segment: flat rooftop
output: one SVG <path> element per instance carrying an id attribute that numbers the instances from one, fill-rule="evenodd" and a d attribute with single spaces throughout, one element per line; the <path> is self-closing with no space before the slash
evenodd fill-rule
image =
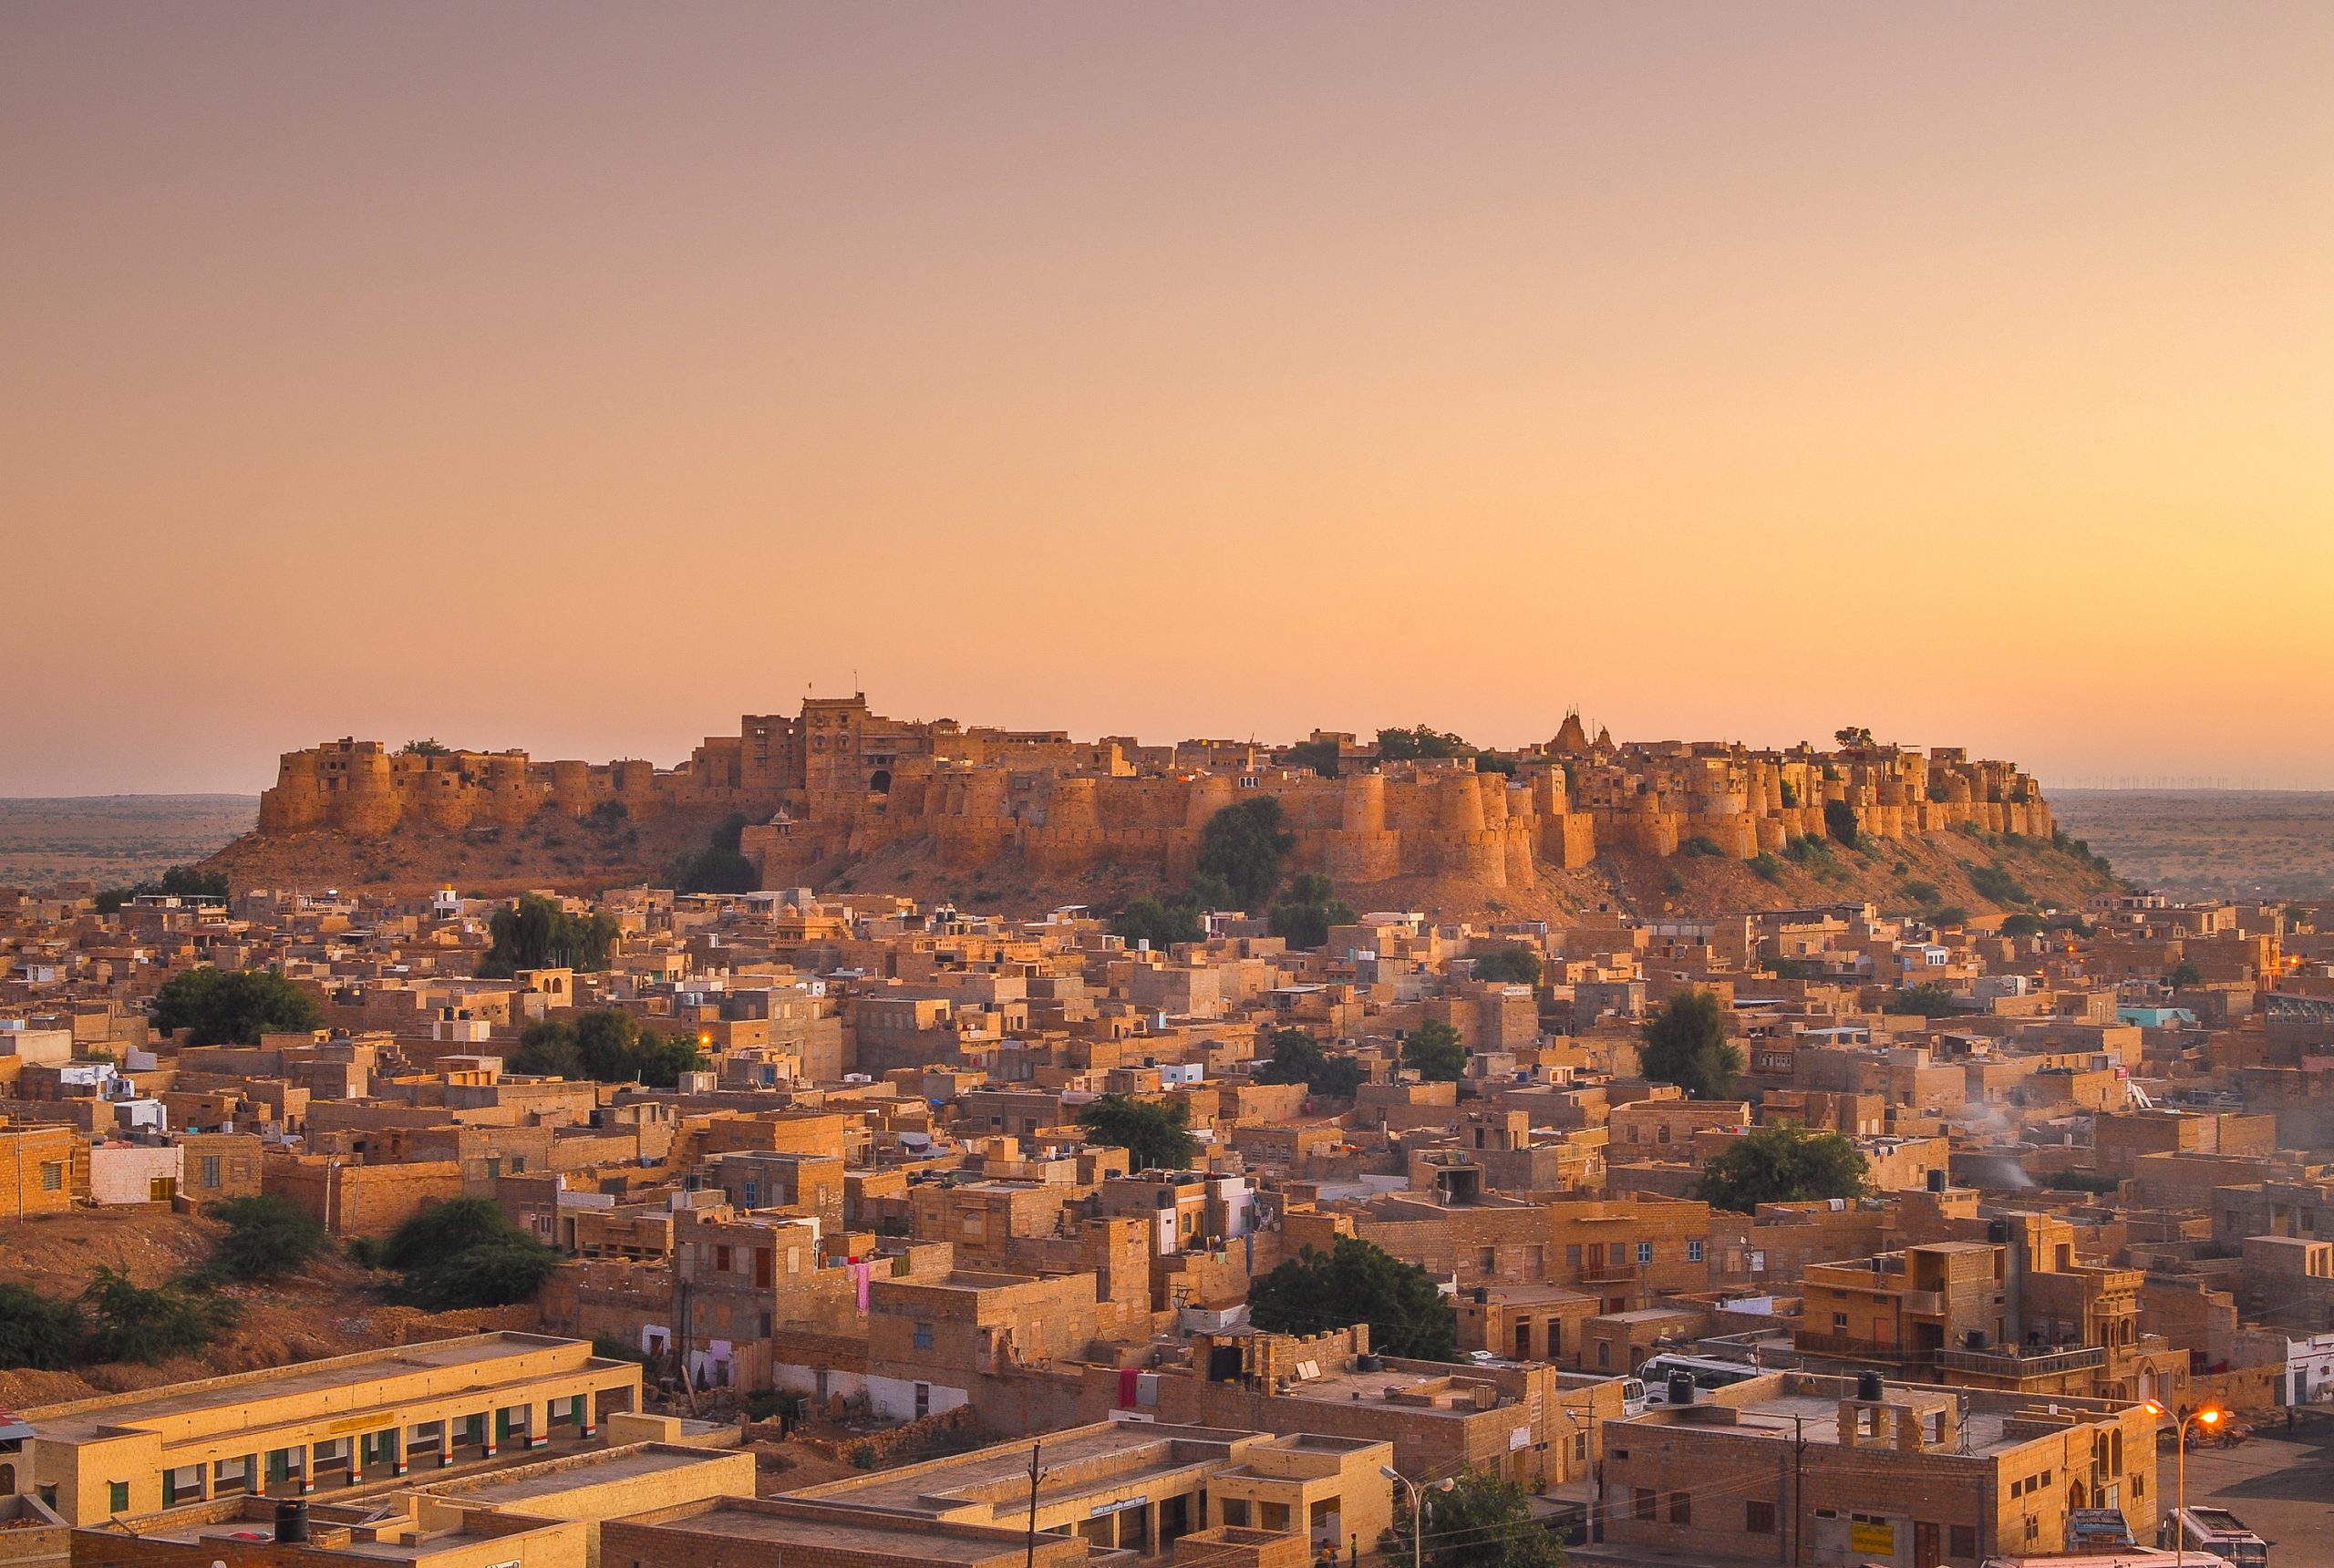
<path id="1" fill-rule="evenodd" d="M 1223 1458 L 1232 1443 L 1252 1433 L 1141 1422 L 1114 1422 L 1072 1429 L 1038 1441 L 1039 1504 L 1176 1474 Z M 802 1500 L 933 1517 L 990 1502 L 1016 1517 L 1026 1519 L 1030 1445 L 1016 1442 L 976 1450 L 927 1466 L 828 1483 L 790 1495 Z M 1043 1471 L 1078 1470 L 1076 1480 L 1048 1480 Z"/>
<path id="2" fill-rule="evenodd" d="M 1735 1423 L 1709 1422 L 1707 1429 L 1750 1439 L 1766 1439 L 1788 1445 L 1800 1436 L 1811 1446 L 1839 1446 L 1839 1398 L 1830 1393 L 1774 1395 L 1750 1404 L 1732 1406 L 1737 1418 Z M 1983 1458 L 2007 1451 L 2029 1439 L 2005 1438 L 2009 1415 L 1972 1408 L 1959 1429 L 1966 1444 L 1957 1442 L 1953 1451 Z M 1704 1421 L 1689 1412 L 1729 1408 L 1719 1404 L 1699 1402 L 1691 1406 L 1660 1406 L 1623 1424 L 1699 1426 Z M 1950 1398 L 1947 1391 L 1891 1387 L 1884 1402 L 1920 1406 Z"/>
<path id="3" fill-rule="evenodd" d="M 844 1509 L 759 1508 L 748 1505 L 749 1500 L 724 1499 L 700 1511 L 656 1522 L 656 1529 L 838 1553 L 874 1553 L 932 1563 L 972 1565 L 994 1561 L 1018 1544 L 1019 1532 L 990 1530 L 973 1532 L 942 1530 Z"/>
<path id="4" fill-rule="evenodd" d="M 522 1354 L 578 1345 L 582 1342 L 553 1336 L 505 1331 L 380 1349 L 315 1362 L 28 1410 L 23 1416 L 39 1438 L 54 1440 L 87 1440 L 112 1429 L 137 1428 L 171 1418 L 245 1407 L 258 1401 L 296 1398 L 399 1374 L 478 1366 Z M 471 1387 L 481 1392 L 497 1385 L 484 1378 Z"/>
<path id="5" fill-rule="evenodd" d="M 718 1461 L 729 1457 L 731 1450 L 693 1449 L 664 1444 L 645 1444 L 627 1448 L 594 1451 L 518 1467 L 511 1470 L 424 1487 L 432 1494 L 499 1506 L 514 1504 L 585 1488 L 624 1481 Z"/>

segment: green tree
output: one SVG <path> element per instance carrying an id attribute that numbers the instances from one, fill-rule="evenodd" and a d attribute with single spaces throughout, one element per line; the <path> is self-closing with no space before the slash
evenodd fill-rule
<path id="1" fill-rule="evenodd" d="M 677 893 L 738 894 L 756 891 L 759 885 L 759 874 L 753 863 L 742 854 L 740 847 L 748 819 L 741 813 L 732 813 L 715 830 L 707 847 L 680 856 L 666 868 L 666 877 Z"/>
<path id="2" fill-rule="evenodd" d="M 1475 770 L 1480 773 L 1493 773 L 1511 778 L 1516 773 L 1518 765 L 1514 759 L 1488 749 L 1475 753 Z"/>
<path id="3" fill-rule="evenodd" d="M 2203 985 L 2205 977 L 2201 970 L 2195 963 L 2184 960 L 2174 967 L 2165 976 L 2166 983 L 2175 990 L 2182 990 Z"/>
<path id="4" fill-rule="evenodd" d="M 1900 988 L 1893 993 L 1887 1004 L 1887 1011 L 1932 1018 L 1951 1016 L 1960 1010 L 1956 995 L 1944 985 L 1933 982 Z"/>
<path id="5" fill-rule="evenodd" d="M 1706 1162 L 1698 1194 L 1716 1208 L 1748 1213 L 1762 1203 L 1856 1198 L 1865 1193 L 1868 1183 L 1868 1161 L 1851 1140 L 1835 1132 L 1813 1133 L 1802 1127 L 1787 1125 L 1753 1129 Z"/>
<path id="6" fill-rule="evenodd" d="M 1435 731 L 1422 724 L 1407 730 L 1399 728 L 1381 729 L 1377 736 L 1379 758 L 1383 761 L 1423 759 L 1442 759 L 1474 755 L 1479 750 L 1455 733 Z"/>
<path id="7" fill-rule="evenodd" d="M 272 972 L 251 970 L 222 971 L 206 965 L 174 975 L 156 995 L 151 1016 L 153 1028 L 166 1034 L 182 1027 L 189 1029 L 192 1045 L 256 1044 L 264 1032 L 308 1032 L 323 1026 L 324 1016 L 314 997 L 292 982 Z"/>
<path id="8" fill-rule="evenodd" d="M 1177 944 L 1200 942 L 1205 935 L 1203 920 L 1196 904 L 1178 898 L 1164 901 L 1146 895 L 1133 900 L 1111 921 L 1112 933 L 1131 944 L 1147 941 L 1154 950 L 1165 951 Z"/>
<path id="9" fill-rule="evenodd" d="M 431 757 L 450 755 L 449 749 L 432 738 L 410 739 L 400 748 L 400 755 L 418 757 Z"/>
<path id="10" fill-rule="evenodd" d="M 440 1311 L 513 1305 L 532 1299 L 559 1264 L 558 1254 L 532 1237 L 513 1229 L 501 1237 L 469 1247 L 455 1254 L 407 1273 L 398 1295 L 405 1303 L 428 1310 Z"/>
<path id="11" fill-rule="evenodd" d="M 1199 872 L 1223 879 L 1246 911 L 1267 909 L 1281 882 L 1284 859 L 1295 842 L 1294 836 L 1282 830 L 1282 809 L 1275 796 L 1258 795 L 1214 812 L 1203 828 L 1197 866 Z"/>
<path id="12" fill-rule="evenodd" d="M 1250 1321 L 1264 1331 L 1310 1335 L 1363 1321 L 1369 1325 L 1372 1350 L 1406 1358 L 1449 1361 L 1457 1358 L 1455 1313 L 1434 1279 L 1423 1268 L 1400 1261 L 1370 1243 L 1342 1236 L 1327 1256 L 1309 1246 L 1250 1285 Z"/>
<path id="13" fill-rule="evenodd" d="M 1966 870 L 1972 887 L 1982 896 L 1996 904 L 2022 903 L 2029 902 L 2029 892 L 2008 870 L 1998 865 L 1979 866 L 1972 865 Z"/>
<path id="14" fill-rule="evenodd" d="M 432 1311 L 512 1305 L 531 1298 L 558 1264 L 558 1255 L 530 1234 L 511 1224 L 491 1201 L 480 1198 L 451 1199 L 423 1210 L 397 1228 L 380 1250 L 379 1262 L 404 1276 L 396 1295 L 405 1303 Z"/>
<path id="15" fill-rule="evenodd" d="M 1423 1081 L 1456 1082 L 1464 1077 L 1468 1056 L 1461 1034 L 1451 1026 L 1441 1020 L 1428 1020 L 1406 1034 L 1401 1042 L 1401 1059 L 1404 1065 L 1418 1071 Z"/>
<path id="16" fill-rule="evenodd" d="M 556 901 L 540 894 L 525 892 L 511 905 L 497 911 L 491 921 L 491 946 L 477 968 L 483 977 L 508 977 L 522 970 L 560 967 L 589 972 L 604 970 L 621 931 L 614 916 L 604 912 L 583 915 L 568 914 Z"/>
<path id="17" fill-rule="evenodd" d="M 1317 873 L 1301 873 L 1291 880 L 1289 899 L 1273 906 L 1268 924 L 1273 934 L 1282 938 L 1292 949 L 1315 950 L 1326 944 L 1332 926 L 1352 923 L 1358 917 L 1350 906 L 1336 897 L 1331 879 Z"/>
<path id="18" fill-rule="evenodd" d="M 228 1200 L 212 1207 L 210 1213 L 224 1224 L 226 1232 L 214 1249 L 212 1266 L 220 1274 L 238 1280 L 274 1279 L 296 1272 L 309 1261 L 329 1250 L 330 1239 L 324 1224 L 276 1194 L 262 1194 Z"/>
<path id="19" fill-rule="evenodd" d="M 1197 1141 L 1190 1132 L 1188 1107 L 1180 1099 L 1147 1101 L 1114 1093 L 1105 1094 L 1086 1105 L 1079 1113 L 1078 1121 L 1095 1143 L 1127 1148 L 1135 1170 L 1177 1171 L 1190 1168 L 1197 1156 Z"/>
<path id="20" fill-rule="evenodd" d="M 700 1069 L 706 1062 L 696 1040 L 681 1036 L 665 1037 L 644 1028 L 633 1016 L 615 1009 L 592 1009 L 567 1019 L 537 1021 L 522 1033 L 520 1046 L 509 1060 L 513 1072 L 614 1083 L 640 1083 L 657 1088 L 675 1088 L 681 1072 Z"/>
<path id="21" fill-rule="evenodd" d="M 79 1317 L 72 1302 L 52 1300 L 20 1284 L 0 1284 L 0 1369 L 60 1370 L 71 1365 L 79 1336 Z"/>
<path id="22" fill-rule="evenodd" d="M 1826 831 L 1833 840 L 1850 849 L 1860 849 L 1864 841 L 1854 809 L 1843 800 L 1829 800 L 1823 809 Z"/>
<path id="23" fill-rule="evenodd" d="M 1267 1038 L 1272 1056 L 1255 1074 L 1258 1082 L 1282 1084 L 1305 1083 L 1313 1093 L 1333 1099 L 1351 1099 L 1367 1079 L 1367 1071 L 1359 1061 L 1348 1056 L 1331 1056 L 1304 1030 L 1292 1027 L 1273 1030 Z"/>
<path id="24" fill-rule="evenodd" d="M 1338 743 L 1334 740 L 1324 739 L 1301 742 L 1290 747 L 1285 754 L 1289 766 L 1307 769 L 1325 778 L 1336 778 L 1339 775 L 1340 758 Z"/>
<path id="25" fill-rule="evenodd" d="M 235 1315 L 232 1303 L 198 1293 L 177 1282 L 150 1289 L 139 1286 L 126 1273 L 100 1264 L 80 1300 L 91 1325 L 81 1352 L 87 1359 L 98 1362 L 136 1361 L 155 1366 L 175 1356 L 201 1351 L 232 1323 Z"/>
<path id="26" fill-rule="evenodd" d="M 1676 994 L 1642 1026 L 1641 1069 L 1647 1079 L 1678 1085 L 1695 1099 L 1720 1099 L 1730 1092 L 1746 1062 L 1742 1051 L 1730 1040 L 1726 1011 L 1716 992 L 1691 988 Z"/>
<path id="27" fill-rule="evenodd" d="M 224 872 L 204 872 L 193 866 L 179 865 L 169 867 L 158 881 L 141 881 L 124 888 L 100 891 L 95 900 L 99 913 L 114 913 L 137 896 L 159 894 L 210 901 L 224 901 L 232 894 L 228 878 Z"/>
<path id="28" fill-rule="evenodd" d="M 1872 731 L 1869 727 L 1852 726 L 1836 730 L 1834 739 L 1843 750 L 1853 751 L 1873 749 L 1876 744 Z"/>
<path id="29" fill-rule="evenodd" d="M 1543 964 L 1539 954 L 1528 947 L 1510 945 L 1492 949 L 1474 955 L 1473 974 L 1477 979 L 1498 983 L 1538 985 L 1543 974 Z"/>
<path id="30" fill-rule="evenodd" d="M 1533 1513 L 1531 1497 L 1521 1485 L 1472 1467 L 1422 1492 L 1425 1517 L 1422 1557 L 1408 1490 L 1397 1488 L 1393 1523 L 1380 1539 L 1380 1555 L 1391 1563 L 1408 1563 L 1417 1557 L 1430 1568 L 1564 1568 L 1565 1554 L 1553 1533 Z"/>

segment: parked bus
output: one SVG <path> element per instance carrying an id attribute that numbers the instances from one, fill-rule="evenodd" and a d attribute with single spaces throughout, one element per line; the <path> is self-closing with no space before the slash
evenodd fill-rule
<path id="1" fill-rule="evenodd" d="M 2268 1543 L 2227 1510 L 2203 1506 L 2193 1506 L 2167 1514 L 2159 1528 L 2159 1547 L 2208 1554 L 2238 1564 L 2240 1568 L 2267 1568 Z"/>

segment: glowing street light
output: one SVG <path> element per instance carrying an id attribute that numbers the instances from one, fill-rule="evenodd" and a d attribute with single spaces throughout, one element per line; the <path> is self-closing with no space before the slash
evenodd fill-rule
<path id="1" fill-rule="evenodd" d="M 2176 1432 L 2178 1439 L 2176 1510 L 2174 1518 L 2176 1563 L 2185 1566 L 2185 1458 L 2188 1441 L 2187 1429 L 2193 1422 L 2210 1429 L 2226 1418 L 2226 1411 L 2215 1406 L 2205 1405 L 2177 1419 Z M 2160 1419 L 2171 1418 L 2171 1412 L 2159 1402 L 2152 1399 L 2145 1402 L 2144 1408 Z"/>

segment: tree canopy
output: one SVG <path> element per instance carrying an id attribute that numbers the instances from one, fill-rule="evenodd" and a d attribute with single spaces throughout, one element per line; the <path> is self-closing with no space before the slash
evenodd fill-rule
<path id="1" fill-rule="evenodd" d="M 759 889 L 759 876 L 753 863 L 741 853 L 740 847 L 748 819 L 741 813 L 732 813 L 715 830 L 706 848 L 677 857 L 666 869 L 666 877 L 676 892 L 730 894 L 749 892 Z"/>
<path id="2" fill-rule="evenodd" d="M 175 1356 L 201 1350 L 234 1321 L 233 1304 L 174 1282 L 152 1288 L 139 1287 L 126 1273 L 100 1264 L 80 1300 L 90 1324 L 80 1351 L 85 1359 L 100 1362 L 136 1361 L 155 1366 Z"/>
<path id="3" fill-rule="evenodd" d="M 1296 841 L 1293 835 L 1282 830 L 1282 809 L 1276 797 L 1260 794 L 1213 812 L 1203 828 L 1196 869 L 1204 875 L 1221 879 L 1237 899 L 1241 908 L 1253 912 L 1266 909 L 1281 883 L 1284 859 Z"/>
<path id="4" fill-rule="evenodd" d="M 1112 934 L 1130 943 L 1148 942 L 1153 949 L 1163 951 L 1179 943 L 1199 942 L 1205 934 L 1204 923 L 1197 903 L 1186 896 L 1178 895 L 1163 900 L 1147 895 L 1131 901 L 1111 922 Z"/>
<path id="5" fill-rule="evenodd" d="M 174 975 L 156 995 L 151 1016 L 152 1027 L 163 1034 L 187 1027 L 192 1045 L 257 1044 L 264 1032 L 307 1032 L 323 1026 L 324 1014 L 314 998 L 294 983 L 272 972 L 251 970 L 222 971 L 206 965 Z"/>
<path id="6" fill-rule="evenodd" d="M 1476 978 L 1489 982 L 1536 985 L 1542 977 L 1543 965 L 1540 954 L 1527 947 L 1508 944 L 1474 954 L 1473 973 Z"/>
<path id="7" fill-rule="evenodd" d="M 633 1016 L 612 1008 L 578 1013 L 571 1019 L 542 1020 L 528 1026 L 509 1062 L 512 1071 L 609 1083 L 638 1082 L 653 1088 L 675 1088 L 680 1073 L 702 1068 L 706 1061 L 696 1040 L 684 1036 L 664 1036 L 644 1028 Z"/>
<path id="8" fill-rule="evenodd" d="M 1935 1018 L 1949 1016 L 1959 1010 L 1956 995 L 1942 985 L 1931 982 L 1900 988 L 1893 994 L 1886 1006 L 1889 1012 Z"/>
<path id="9" fill-rule="evenodd" d="M 1291 766 L 1308 769 L 1325 778 L 1336 778 L 1339 775 L 1340 757 L 1338 743 L 1333 739 L 1302 741 L 1288 748 L 1285 757 Z"/>
<path id="10" fill-rule="evenodd" d="M 1746 1064 L 1742 1051 L 1729 1039 L 1727 1013 L 1716 992 L 1691 988 L 1677 994 L 1643 1025 L 1639 1067 L 1647 1078 L 1677 1085 L 1697 1099 L 1719 1099 L 1730 1093 Z"/>
<path id="11" fill-rule="evenodd" d="M 433 1310 L 508 1305 L 532 1298 L 558 1264 L 558 1255 L 532 1235 L 511 1224 L 491 1200 L 460 1197 L 425 1208 L 400 1225 L 379 1250 L 380 1264 L 404 1275 L 397 1296 L 408 1304 Z"/>
<path id="12" fill-rule="evenodd" d="M 491 946 L 477 968 L 480 976 L 508 977 L 519 971 L 543 968 L 569 968 L 585 972 L 604 970 L 621 931 L 614 916 L 604 912 L 583 915 L 568 914 L 556 901 L 537 893 L 524 893 L 511 905 L 497 911 L 491 921 Z"/>
<path id="13" fill-rule="evenodd" d="M 1272 1056 L 1255 1074 L 1258 1082 L 1275 1084 L 1304 1083 L 1316 1094 L 1337 1099 L 1351 1099 L 1368 1077 L 1364 1066 L 1352 1057 L 1329 1055 L 1312 1037 L 1301 1029 L 1291 1027 L 1273 1030 L 1267 1038 Z"/>
<path id="14" fill-rule="evenodd" d="M 1401 1043 L 1402 1064 L 1418 1071 L 1422 1080 L 1455 1082 L 1464 1077 L 1468 1056 L 1461 1037 L 1453 1026 L 1441 1020 L 1429 1020 L 1405 1034 Z"/>
<path id="15" fill-rule="evenodd" d="M 1268 924 L 1273 934 L 1282 938 L 1292 949 L 1315 950 L 1326 944 L 1332 926 L 1352 923 L 1358 918 L 1351 906 L 1337 897 L 1330 879 L 1317 873 L 1300 873 L 1291 881 L 1288 900 L 1273 905 Z"/>
<path id="16" fill-rule="evenodd" d="M 62 1370 L 72 1363 L 80 1334 L 78 1316 L 73 1303 L 50 1299 L 23 1284 L 0 1283 L 0 1369 Z"/>
<path id="17" fill-rule="evenodd" d="M 1079 1110 L 1078 1120 L 1093 1142 L 1127 1148 L 1135 1170 L 1182 1170 L 1191 1167 L 1197 1154 L 1197 1142 L 1190 1131 L 1188 1108 L 1181 1099 L 1152 1101 L 1114 1093 L 1100 1096 Z"/>
<path id="18" fill-rule="evenodd" d="M 1715 1208 L 1750 1213 L 1761 1203 L 1853 1198 L 1863 1195 L 1868 1185 L 1868 1161 L 1851 1140 L 1836 1132 L 1812 1132 L 1802 1126 L 1761 1127 L 1749 1132 L 1707 1161 L 1699 1184 L 1699 1195 Z"/>
<path id="19" fill-rule="evenodd" d="M 2204 981 L 2204 975 L 2199 966 L 2193 962 L 2184 960 L 2174 966 L 2166 975 L 2166 983 L 2175 990 L 2191 988 L 2201 985 Z"/>
<path id="20" fill-rule="evenodd" d="M 1863 841 L 1862 832 L 1854 809 L 1843 800 L 1828 800 L 1823 807 L 1823 815 L 1827 832 L 1832 839 L 1850 849 L 1861 849 Z"/>
<path id="21" fill-rule="evenodd" d="M 280 1196 L 265 1193 L 232 1199 L 213 1206 L 209 1212 L 227 1227 L 214 1251 L 212 1266 L 217 1274 L 239 1280 L 274 1279 L 293 1273 L 330 1248 L 330 1239 L 324 1223 Z"/>
<path id="22" fill-rule="evenodd" d="M 1422 1491 L 1425 1516 L 1424 1542 L 1415 1540 L 1416 1523 L 1407 1489 L 1397 1489 L 1393 1522 L 1380 1541 L 1381 1557 L 1407 1563 L 1416 1556 L 1430 1568 L 1563 1568 L 1566 1557 L 1554 1534 L 1533 1512 L 1530 1496 L 1520 1484 L 1470 1466 L 1448 1482 Z"/>
<path id="23" fill-rule="evenodd" d="M 1449 758 L 1474 755 L 1478 749 L 1455 733 L 1436 731 L 1422 723 L 1408 730 L 1398 727 L 1379 730 L 1377 738 L 1379 758 L 1383 761 Z"/>
<path id="24" fill-rule="evenodd" d="M 1250 1318 L 1255 1326 L 1265 1331 L 1310 1335 L 1363 1321 L 1369 1325 L 1371 1349 L 1389 1355 L 1417 1359 L 1451 1360 L 1457 1357 L 1455 1313 L 1432 1276 L 1422 1268 L 1399 1260 L 1369 1242 L 1343 1236 L 1327 1255 L 1310 1247 L 1253 1283 L 1249 1293 Z"/>
<path id="25" fill-rule="evenodd" d="M 153 894 L 224 901 L 231 893 L 228 877 L 224 872 L 203 872 L 195 867 L 180 865 L 168 868 L 159 880 L 141 881 L 125 887 L 102 891 L 96 895 L 96 906 L 99 913 L 112 913 L 135 898 Z"/>

